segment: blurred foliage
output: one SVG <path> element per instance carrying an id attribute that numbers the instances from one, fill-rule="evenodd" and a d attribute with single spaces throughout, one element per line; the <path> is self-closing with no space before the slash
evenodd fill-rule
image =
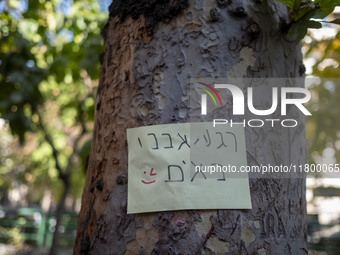
<path id="1" fill-rule="evenodd" d="M 72 168 L 70 174 L 71 184 L 71 194 L 78 198 L 81 194 L 84 182 L 84 163 L 89 151 L 89 141 L 91 137 L 94 115 L 94 101 L 99 75 L 99 58 L 103 45 L 100 30 L 105 24 L 107 17 L 107 13 L 101 11 L 98 2 L 94 0 L 71 1 L 65 0 L 9 0 L 0 2 L 0 118 L 5 119 L 6 123 L 1 123 L 0 140 L 0 199 L 12 187 L 14 182 L 18 181 L 28 186 L 28 196 L 30 201 L 38 202 L 42 199 L 45 189 L 52 189 L 54 196 L 54 200 L 58 200 L 62 191 L 62 184 L 58 179 L 58 170 L 55 163 L 58 162 L 61 169 L 66 169 L 71 162 Z M 8 133 L 9 129 L 18 138 L 12 138 Z"/>
<path id="2" fill-rule="evenodd" d="M 18 227 L 7 228 L 0 226 L 0 231 L 2 235 L 7 237 L 7 240 L 5 241 L 1 240 L 1 238 L 0 237 L 1 243 L 6 243 L 11 244 L 17 246 L 21 246 L 23 245 L 23 241 L 20 237 L 20 228 Z"/>
<path id="3" fill-rule="evenodd" d="M 310 74 L 314 77 L 318 77 L 309 88 L 312 94 L 312 98 L 308 104 L 308 107 L 313 116 L 307 118 L 306 132 L 307 136 L 308 160 L 311 163 L 323 161 L 330 159 L 340 163 L 340 84 L 340 68 L 339 64 L 340 58 L 340 33 L 338 27 L 329 25 L 322 36 L 314 31 L 311 31 L 304 40 L 305 60 L 311 60 L 312 69 Z"/>

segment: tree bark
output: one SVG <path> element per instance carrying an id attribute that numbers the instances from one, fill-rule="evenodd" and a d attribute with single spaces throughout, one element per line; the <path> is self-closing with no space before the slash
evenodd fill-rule
<path id="1" fill-rule="evenodd" d="M 115 0 L 111 8 L 111 16 L 103 32 L 105 40 L 100 82 L 96 103 L 96 116 L 92 147 L 87 170 L 87 178 L 82 199 L 82 207 L 79 215 L 77 236 L 74 254 L 307 254 L 306 234 L 305 179 L 250 179 L 250 185 L 253 210 L 194 210 L 127 215 L 127 153 L 126 128 L 158 124 L 185 122 L 189 120 L 189 78 L 208 77 L 303 77 L 304 69 L 301 59 L 301 46 L 286 39 L 282 30 L 289 21 L 287 8 L 278 2 L 245 0 L 241 1 L 220 0 L 216 1 L 201 0 L 191 1 L 187 5 L 185 1 L 128 1 L 129 6 L 122 1 Z M 300 119 L 299 129 L 246 129 L 248 165 L 264 163 L 273 165 L 305 163 L 305 152 L 304 121 Z"/>

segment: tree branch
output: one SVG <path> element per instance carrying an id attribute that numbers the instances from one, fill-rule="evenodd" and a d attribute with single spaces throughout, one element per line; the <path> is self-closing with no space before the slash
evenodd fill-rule
<path id="1" fill-rule="evenodd" d="M 77 153 L 78 151 L 77 149 L 79 142 L 85 133 L 86 131 L 84 127 L 82 125 L 82 129 L 78 136 L 75 139 L 72 146 L 73 147 L 73 151 L 69 157 L 68 160 L 67 166 L 65 172 L 66 175 L 70 175 L 69 174 L 71 170 L 73 159 Z"/>
<path id="2" fill-rule="evenodd" d="M 44 135 L 44 137 L 47 143 L 51 146 L 53 155 L 55 162 L 55 168 L 57 169 L 59 176 L 61 179 L 65 178 L 65 174 L 64 174 L 60 165 L 58 157 L 59 153 L 54 144 L 52 139 L 47 130 L 42 120 L 42 117 L 39 109 L 36 109 L 36 112 L 38 116 L 39 121 L 39 125 Z"/>

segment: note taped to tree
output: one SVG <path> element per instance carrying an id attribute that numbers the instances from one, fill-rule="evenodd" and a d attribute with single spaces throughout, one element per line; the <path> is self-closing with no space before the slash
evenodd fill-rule
<path id="1" fill-rule="evenodd" d="M 185 123 L 181 124 L 172 124 L 149 126 L 127 129 L 128 149 L 128 213 L 137 213 L 159 211 L 194 209 L 251 209 L 251 203 L 249 185 L 247 173 L 240 172 L 240 167 L 247 165 L 246 155 L 244 127 L 237 126 L 219 125 L 213 127 L 212 123 Z"/>

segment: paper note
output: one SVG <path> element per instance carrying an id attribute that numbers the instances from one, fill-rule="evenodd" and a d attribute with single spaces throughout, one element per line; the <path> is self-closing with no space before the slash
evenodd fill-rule
<path id="1" fill-rule="evenodd" d="M 212 123 L 185 123 L 183 124 L 170 124 L 140 127 L 127 130 L 128 146 L 128 213 L 135 213 L 191 209 L 251 209 L 249 183 L 247 173 L 240 172 L 240 167 L 247 165 L 246 155 L 244 127 L 240 127 L 225 125 L 220 125 L 213 127 Z"/>

